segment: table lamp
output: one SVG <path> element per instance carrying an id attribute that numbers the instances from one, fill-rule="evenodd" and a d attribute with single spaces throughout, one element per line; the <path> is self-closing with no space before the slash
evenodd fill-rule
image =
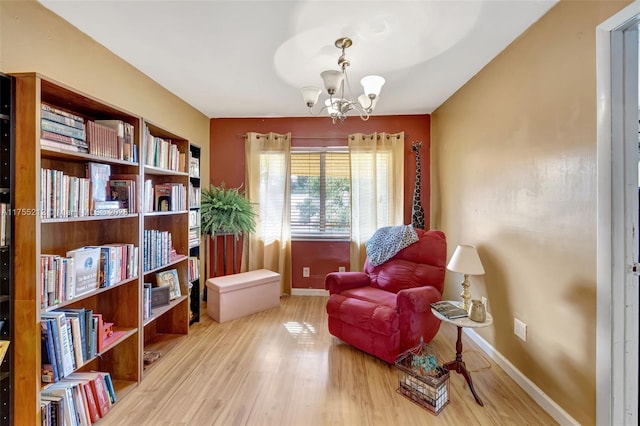
<path id="1" fill-rule="evenodd" d="M 469 301 L 470 297 L 469 287 L 470 283 L 468 279 L 468 275 L 483 275 L 485 272 L 475 247 L 468 245 L 458 245 L 455 250 L 446 268 L 454 272 L 462 273 L 464 277 L 461 284 L 463 288 L 461 295 L 463 302 L 462 308 L 468 311 L 470 305 Z"/>

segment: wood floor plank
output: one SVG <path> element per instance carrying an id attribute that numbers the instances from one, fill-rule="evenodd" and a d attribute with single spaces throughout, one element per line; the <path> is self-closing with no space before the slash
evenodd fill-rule
<path id="1" fill-rule="evenodd" d="M 463 336 L 465 349 L 464 358 L 472 375 L 475 388 L 485 403 L 484 407 L 477 405 L 463 377 L 452 371 L 450 382 L 450 403 L 439 415 L 435 416 L 398 393 L 398 373 L 395 367 L 351 347 L 327 333 L 326 297 L 310 296 L 282 297 L 280 307 L 221 324 L 214 321 L 205 314 L 201 316 L 201 322 L 193 325 L 188 335 L 146 372 L 142 383 L 115 405 L 99 425 L 254 425 L 258 426 L 409 425 L 515 425 L 552 425 L 557 423 L 505 373 L 481 352 L 473 342 Z M 441 362 L 450 361 L 455 355 L 455 327 L 443 324 L 432 345 Z"/>

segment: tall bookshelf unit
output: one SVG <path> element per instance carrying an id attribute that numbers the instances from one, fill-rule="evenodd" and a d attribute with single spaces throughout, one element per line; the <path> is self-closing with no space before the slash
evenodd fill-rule
<path id="1" fill-rule="evenodd" d="M 200 277 L 201 269 L 201 234 L 200 225 L 201 221 L 200 210 L 201 189 L 200 170 L 201 149 L 198 145 L 190 144 L 189 180 L 190 178 L 189 192 L 189 278 L 191 286 L 190 299 L 191 318 L 190 323 L 192 324 L 200 321 L 200 294 L 202 290 Z"/>
<path id="2" fill-rule="evenodd" d="M 14 352 L 21 355 L 14 358 L 14 424 L 40 425 L 40 392 L 48 386 L 41 382 L 41 313 L 60 308 L 86 308 L 102 314 L 105 320 L 113 323 L 117 338 L 106 345 L 97 355 L 80 366 L 76 371 L 104 371 L 110 373 L 119 401 L 143 379 L 144 369 L 143 354 L 149 347 L 163 351 L 167 349 L 168 336 L 185 335 L 188 331 L 187 264 L 187 210 L 174 212 L 145 212 L 143 206 L 143 180 L 188 183 L 188 173 L 144 165 L 145 126 L 162 136 L 178 140 L 180 152 L 188 153 L 188 142 L 144 121 L 141 117 L 35 73 L 15 74 L 16 116 L 20 117 L 15 134 L 15 173 L 21 177 L 14 192 L 14 209 L 24 213 L 14 215 L 15 228 L 20 230 L 14 239 L 14 322 L 20 325 L 20 333 L 15 334 L 12 344 Z M 139 252 L 134 276 L 51 306 L 42 306 L 40 290 L 40 254 L 64 255 L 67 251 L 81 247 L 111 244 L 127 244 L 137 247 Z M 137 209 L 116 215 L 54 218 L 46 218 L 41 212 L 41 169 L 58 170 L 69 176 L 84 177 L 87 163 L 109 165 L 112 174 L 129 175 L 138 182 L 135 193 Z M 79 116 L 86 120 L 119 120 L 133 127 L 133 141 L 137 148 L 137 161 L 122 160 L 40 145 L 42 109 L 43 103 Z M 143 283 L 157 271 L 172 268 L 178 269 L 183 295 L 166 306 L 156 309 L 152 318 L 143 321 Z M 162 229 L 172 231 L 175 250 L 183 255 L 152 271 L 143 269 L 144 234 L 146 229 Z"/>
<path id="3" fill-rule="evenodd" d="M 188 212 L 187 195 L 189 179 L 187 169 L 189 141 L 145 120 L 145 161 L 143 176 L 146 197 L 151 197 L 144 211 L 144 231 L 157 231 L 170 234 L 171 243 L 163 242 L 163 250 L 170 250 L 169 257 L 154 263 L 150 260 L 156 250 L 150 247 L 155 243 L 143 234 L 143 247 L 148 247 L 143 252 L 143 272 L 144 282 L 156 286 L 158 273 L 176 269 L 180 288 L 180 296 L 172 300 L 169 304 L 153 308 L 149 319 L 144 321 L 144 353 L 161 355 L 172 348 L 188 331 L 189 322 L 188 271 Z M 179 202 L 172 196 L 173 205 L 170 210 L 164 211 L 160 205 L 158 185 L 170 184 L 183 187 Z M 154 139 L 175 146 L 178 158 L 172 166 L 159 161 L 166 150 L 150 143 Z M 144 364 L 145 372 L 156 363 Z"/>
<path id="4" fill-rule="evenodd" d="M 6 342 L 12 342 L 13 325 L 13 282 L 12 239 L 13 231 L 12 227 L 13 219 L 11 212 L 13 205 L 13 189 L 14 185 L 13 172 L 14 130 L 15 121 L 14 108 L 14 86 L 12 77 L 0 73 L 0 201 L 3 205 L 3 212 L 0 220 L 4 222 L 1 230 L 2 236 L 2 241 L 0 241 L 0 340 Z M 12 413 L 13 363 L 13 343 L 9 343 L 8 349 L 3 360 L 0 364 L 0 425 L 13 425 Z"/>

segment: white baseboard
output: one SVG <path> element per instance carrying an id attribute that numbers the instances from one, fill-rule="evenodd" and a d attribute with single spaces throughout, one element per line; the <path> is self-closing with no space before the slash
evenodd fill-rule
<path id="1" fill-rule="evenodd" d="M 296 288 L 292 288 L 291 293 L 292 296 L 329 296 L 329 292 L 327 290 L 321 289 Z"/>
<path id="2" fill-rule="evenodd" d="M 507 359 L 503 355 L 497 351 L 484 339 L 472 329 L 464 329 L 465 334 L 479 346 L 483 352 L 489 356 L 496 363 L 530 396 L 550 415 L 561 425 L 579 425 L 579 423 L 574 419 L 520 371 Z"/>

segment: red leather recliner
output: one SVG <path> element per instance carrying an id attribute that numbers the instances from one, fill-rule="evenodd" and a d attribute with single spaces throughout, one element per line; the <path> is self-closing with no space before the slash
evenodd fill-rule
<path id="1" fill-rule="evenodd" d="M 416 229 L 418 241 L 402 249 L 389 260 L 376 267 L 371 266 L 367 258 L 363 272 L 330 272 L 325 279 L 325 287 L 330 294 L 327 306 L 329 332 L 350 345 L 390 363 L 394 362 L 399 354 L 418 345 L 422 337 L 427 344 L 439 331 L 440 321 L 431 313 L 430 304 L 441 300 L 444 284 L 446 261 L 446 238 L 443 232 L 434 230 L 426 231 Z"/>

